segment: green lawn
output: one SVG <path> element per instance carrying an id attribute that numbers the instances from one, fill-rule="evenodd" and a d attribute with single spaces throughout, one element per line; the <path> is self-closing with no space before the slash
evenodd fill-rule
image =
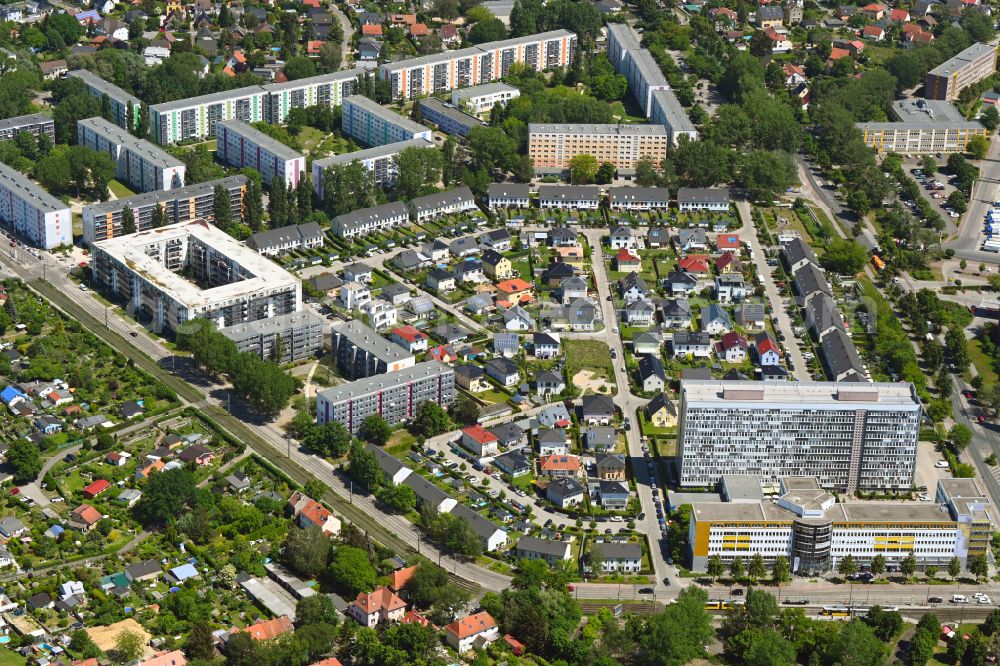
<path id="1" fill-rule="evenodd" d="M 24 666 L 27 662 L 23 657 L 11 650 L 4 648 L 0 648 L 0 666 Z"/>
<path id="2" fill-rule="evenodd" d="M 982 349 L 981 344 L 979 340 L 973 340 L 967 344 L 969 358 L 975 367 L 977 372 L 983 379 L 984 385 L 994 383 L 998 380 L 998 376 L 996 372 L 993 368 L 992 362 Z"/>
<path id="3" fill-rule="evenodd" d="M 133 196 L 135 193 L 132 191 L 125 185 L 118 180 L 112 179 L 108 184 L 108 189 L 119 199 Z"/>

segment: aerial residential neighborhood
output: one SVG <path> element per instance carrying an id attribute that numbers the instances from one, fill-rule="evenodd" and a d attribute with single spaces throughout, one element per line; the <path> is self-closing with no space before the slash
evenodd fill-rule
<path id="1" fill-rule="evenodd" d="M 1000 239 L 992 238 L 1000 213 L 998 26 L 993 4 L 979 0 L 885 4 L 484 0 L 480 2 L 27 0 L 0 5 L 0 617 L 0 665 L 363 666 L 406 664 L 659 666 L 669 664 L 988 664 L 1000 659 L 1000 563 Z"/>

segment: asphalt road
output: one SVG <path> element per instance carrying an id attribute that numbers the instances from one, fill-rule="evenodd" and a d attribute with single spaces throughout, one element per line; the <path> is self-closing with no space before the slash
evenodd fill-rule
<path id="1" fill-rule="evenodd" d="M 1000 255 L 980 250 L 985 237 L 982 230 L 985 216 L 996 197 L 1000 183 L 1000 142 L 991 139 L 990 149 L 986 158 L 980 164 L 980 177 L 973 186 L 968 209 L 963 216 L 958 236 L 955 240 L 944 244 L 945 249 L 955 249 L 957 257 L 975 262 L 1000 263 Z"/>

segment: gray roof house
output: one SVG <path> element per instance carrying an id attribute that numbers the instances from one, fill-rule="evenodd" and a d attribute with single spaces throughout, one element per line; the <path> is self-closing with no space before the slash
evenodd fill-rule
<path id="1" fill-rule="evenodd" d="M 626 301 L 630 301 L 649 296 L 649 289 L 644 279 L 637 273 L 630 273 L 618 281 L 618 290 L 621 297 Z"/>
<path id="2" fill-rule="evenodd" d="M 561 393 L 567 387 L 561 375 L 550 371 L 542 371 L 535 374 L 535 390 L 538 395 L 552 395 Z"/>
<path id="3" fill-rule="evenodd" d="M 463 504 L 456 504 L 450 513 L 454 517 L 467 520 L 480 539 L 486 552 L 493 552 L 507 544 L 507 533 L 496 525 Z"/>
<path id="4" fill-rule="evenodd" d="M 821 339 L 820 354 L 829 379 L 833 381 L 866 381 L 863 363 L 852 341 L 843 330 L 833 328 Z"/>
<path id="5" fill-rule="evenodd" d="M 621 317 L 622 321 L 630 326 L 640 327 L 641 326 L 649 326 L 655 323 L 656 307 L 652 301 L 647 298 L 641 298 L 628 302 L 621 312 Z"/>
<path id="6" fill-rule="evenodd" d="M 530 474 L 532 470 L 532 465 L 526 456 L 518 450 L 505 453 L 495 458 L 493 464 L 503 472 L 514 478 Z"/>
<path id="7" fill-rule="evenodd" d="M 690 327 L 692 318 L 692 311 L 689 301 L 685 298 L 664 300 L 660 309 L 664 328 L 686 328 Z"/>
<path id="8" fill-rule="evenodd" d="M 808 301 L 805 311 L 805 323 L 815 337 L 820 339 L 833 329 L 839 329 L 846 332 L 846 327 L 840 311 L 832 297 L 824 293 L 820 293 Z"/>
<path id="9" fill-rule="evenodd" d="M 632 348 L 633 354 L 637 356 L 648 355 L 652 355 L 659 356 L 663 341 L 659 333 L 655 331 L 646 331 L 633 335 Z"/>
<path id="10" fill-rule="evenodd" d="M 498 333 L 494 335 L 492 343 L 494 353 L 507 357 L 511 357 L 516 356 L 520 348 L 520 336 L 516 333 Z"/>
<path id="11" fill-rule="evenodd" d="M 531 560 L 545 560 L 550 566 L 571 558 L 571 544 L 567 541 L 558 541 L 547 539 L 542 539 L 529 536 L 522 536 L 514 548 L 515 557 Z"/>
<path id="12" fill-rule="evenodd" d="M 693 275 L 685 271 L 673 271 L 663 281 L 663 288 L 673 295 L 686 295 L 696 289 L 698 284 L 698 279 Z"/>
<path id="13" fill-rule="evenodd" d="M 559 423 L 566 422 L 570 422 L 571 418 L 567 409 L 563 403 L 559 403 L 548 406 L 537 414 L 536 419 L 537 423 L 546 427 L 552 427 Z"/>
<path id="14" fill-rule="evenodd" d="M 515 423 L 505 423 L 489 428 L 490 432 L 497 437 L 498 445 L 503 449 L 509 449 L 515 447 L 522 446 L 527 444 L 527 436 L 525 430 Z"/>
<path id="15" fill-rule="evenodd" d="M 733 325 L 732 320 L 728 312 L 724 307 L 717 303 L 711 303 L 707 309 L 702 314 L 702 330 L 712 335 L 719 335 L 733 330 Z"/>
<path id="16" fill-rule="evenodd" d="M 736 322 L 745 328 L 752 329 L 762 328 L 766 322 L 766 312 L 764 303 L 745 302 L 737 309 L 736 316 Z"/>
<path id="17" fill-rule="evenodd" d="M 664 367 L 659 358 L 655 356 L 649 355 L 641 358 L 639 362 L 638 374 L 640 383 L 644 391 L 649 392 L 658 391 L 662 391 L 666 383 L 666 379 Z"/>
<path id="18" fill-rule="evenodd" d="M 404 479 L 403 483 L 412 488 L 417 498 L 417 501 L 420 506 L 428 506 L 441 513 L 448 513 L 455 507 L 457 503 L 455 499 L 450 497 L 442 490 L 418 474 L 411 473 Z"/>
<path id="19" fill-rule="evenodd" d="M 517 364 L 509 359 L 500 357 L 488 360 L 485 365 L 487 375 L 497 381 L 501 386 L 508 387 L 516 386 L 520 380 L 520 371 Z"/>
<path id="20" fill-rule="evenodd" d="M 814 264 L 808 263 L 797 270 L 794 274 L 794 286 L 798 299 L 799 305 L 804 305 L 809 298 L 814 294 L 821 293 L 832 296 L 832 290 L 821 270 Z"/>
<path id="21" fill-rule="evenodd" d="M 468 330 L 456 324 L 450 323 L 442 323 L 430 329 L 430 334 L 448 344 L 452 344 L 466 341 L 471 334 Z M 411 303 L 416 299 L 411 299 Z"/>
<path id="22" fill-rule="evenodd" d="M 678 249 L 684 252 L 688 252 L 692 250 L 703 250 L 708 248 L 708 237 L 707 233 L 704 229 L 698 228 L 691 229 L 683 228 L 678 231 Z"/>
<path id="23" fill-rule="evenodd" d="M 536 328 L 536 324 L 534 319 L 528 312 L 518 305 L 514 305 L 503 312 L 503 317 L 505 328 L 509 331 L 530 331 Z"/>
<path id="24" fill-rule="evenodd" d="M 781 255 L 789 271 L 793 273 L 803 266 L 807 263 L 818 264 L 817 258 L 811 247 L 800 238 L 798 237 L 781 247 Z"/>
<path id="25" fill-rule="evenodd" d="M 620 572 L 628 572 L 635 573 L 641 570 L 642 554 L 642 547 L 637 543 L 632 542 L 622 543 L 604 543 L 594 545 L 601 547 L 602 562 L 602 569 L 605 573 Z"/>
<path id="26" fill-rule="evenodd" d="M 605 426 L 594 426 L 585 429 L 582 433 L 582 441 L 585 449 L 589 452 L 604 452 L 613 450 L 617 444 L 617 438 L 618 434 L 616 428 Z"/>
<path id="27" fill-rule="evenodd" d="M 608 396 L 598 395 L 588 395 L 583 397 L 580 409 L 580 420 L 590 425 L 609 425 L 612 421 L 615 414 L 615 407 L 612 398 Z"/>
<path id="28" fill-rule="evenodd" d="M 546 499 L 561 508 L 565 508 L 579 504 L 583 501 L 583 496 L 586 489 L 580 481 L 571 477 L 561 477 L 549 483 L 546 487 Z"/>

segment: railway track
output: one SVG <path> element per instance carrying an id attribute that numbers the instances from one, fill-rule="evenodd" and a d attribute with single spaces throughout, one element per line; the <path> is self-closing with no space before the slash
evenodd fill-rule
<path id="1" fill-rule="evenodd" d="M 644 602 L 630 601 L 626 602 L 606 601 L 581 601 L 579 603 L 581 610 L 584 615 L 593 615 L 603 608 L 613 609 L 620 605 L 622 608 L 622 613 L 629 613 L 637 615 L 651 615 L 663 610 L 664 605 L 657 602 Z"/>

